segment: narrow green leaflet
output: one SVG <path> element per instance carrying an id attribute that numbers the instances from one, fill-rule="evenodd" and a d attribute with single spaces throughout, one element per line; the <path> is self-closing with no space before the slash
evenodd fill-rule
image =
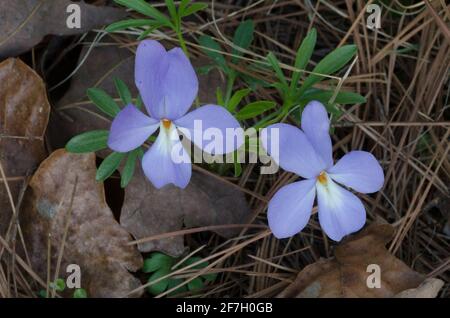
<path id="1" fill-rule="evenodd" d="M 346 45 L 341 47 L 334 50 L 322 59 L 316 66 L 313 70 L 313 73 L 317 73 L 327 75 L 334 73 L 339 70 L 343 67 L 353 58 L 356 53 L 357 48 L 356 45 Z M 300 91 L 300 95 L 307 89 L 324 79 L 324 76 L 314 74 L 310 74 L 307 78 L 303 84 Z"/>
<path id="2" fill-rule="evenodd" d="M 253 40 L 254 24 L 252 20 L 246 20 L 241 22 L 235 32 L 233 39 L 233 43 L 234 45 L 244 49 L 248 49 Z M 235 65 L 239 61 L 239 57 L 243 55 L 243 52 L 233 47 L 232 50 L 233 58 L 232 56 L 232 61 Z"/>
<path id="3" fill-rule="evenodd" d="M 198 2 L 194 3 L 186 9 L 184 10 L 180 13 L 180 17 L 185 17 L 193 14 L 199 11 L 203 10 L 209 6 L 205 3 Z"/>
<path id="4" fill-rule="evenodd" d="M 129 28 L 136 27 L 148 26 L 154 24 L 154 20 L 144 19 L 126 19 L 128 20 L 124 20 L 113 23 L 107 27 L 105 29 L 106 32 L 114 32 L 122 30 Z"/>
<path id="5" fill-rule="evenodd" d="M 123 158 L 125 157 L 126 153 L 123 153 L 113 152 L 105 158 L 98 168 L 96 176 L 96 180 L 99 181 L 103 181 L 105 180 L 114 173 L 114 172 L 119 166 Z"/>
<path id="6" fill-rule="evenodd" d="M 289 96 L 289 87 L 286 85 L 280 82 L 276 82 L 271 85 L 273 87 L 278 91 L 280 95 L 283 99 L 284 102 Z"/>
<path id="7" fill-rule="evenodd" d="M 242 108 L 236 115 L 237 120 L 243 120 L 247 119 L 252 118 L 263 113 L 268 110 L 273 108 L 276 104 L 275 102 L 271 101 L 258 101 L 251 103 Z"/>
<path id="8" fill-rule="evenodd" d="M 119 106 L 117 104 L 112 97 L 107 94 L 104 90 L 97 88 L 90 88 L 87 90 L 87 94 L 90 100 L 102 111 L 106 114 L 112 117 L 115 117 L 120 110 Z"/>
<path id="9" fill-rule="evenodd" d="M 222 48 L 219 43 L 215 41 L 212 37 L 205 35 L 203 35 L 199 37 L 199 43 L 202 47 L 202 49 L 205 53 L 208 56 L 216 62 L 218 66 L 222 68 L 225 72 L 228 72 L 229 68 L 224 57 L 220 52 L 222 51 Z"/>
<path id="10" fill-rule="evenodd" d="M 216 90 L 216 94 L 217 104 L 223 106 L 225 106 L 225 101 L 224 101 L 222 89 L 219 87 L 217 87 Z"/>
<path id="11" fill-rule="evenodd" d="M 276 57 L 273 53 L 274 52 L 269 52 L 269 53 L 267 56 L 267 60 L 274 70 L 280 82 L 281 83 L 287 88 L 288 86 L 287 81 L 284 74 Z"/>
<path id="12" fill-rule="evenodd" d="M 234 165 L 234 176 L 236 177 L 240 177 L 242 173 L 242 167 L 241 163 L 237 162 L 237 161 L 235 158 Z"/>
<path id="13" fill-rule="evenodd" d="M 227 107 L 228 111 L 233 112 L 235 112 L 234 111 L 241 101 L 242 99 L 250 93 L 251 89 L 247 88 L 246 89 L 242 89 L 235 92 L 230 99 L 227 105 Z"/>
<path id="14" fill-rule="evenodd" d="M 310 89 L 303 94 L 299 102 L 302 104 L 306 104 L 308 102 L 313 100 L 317 100 L 324 104 L 327 104 L 334 94 L 334 91 L 327 91 L 316 89 Z M 339 91 L 334 101 L 334 102 L 338 104 L 361 104 L 366 102 L 365 97 L 353 92 Z"/>
<path id="15" fill-rule="evenodd" d="M 156 29 L 164 25 L 160 23 L 156 23 L 151 25 L 145 30 L 145 31 L 141 33 L 137 39 L 139 41 L 143 40 L 144 39 L 151 33 Z"/>
<path id="16" fill-rule="evenodd" d="M 191 0 L 181 0 L 178 7 L 178 14 L 180 17 L 184 14 L 183 13 L 189 4 L 190 4 Z"/>
<path id="17" fill-rule="evenodd" d="M 121 79 L 117 78 L 114 79 L 115 86 L 118 92 L 120 97 L 125 105 L 131 104 L 132 102 L 132 96 L 127 86 Z"/>
<path id="18" fill-rule="evenodd" d="M 141 151 L 142 152 L 141 148 L 137 148 L 129 153 L 124 167 L 121 176 L 121 187 L 124 188 L 126 187 L 133 177 L 136 165 L 136 161 L 139 157 Z"/>
<path id="19" fill-rule="evenodd" d="M 166 16 L 147 2 L 143 0 L 115 0 L 115 2 L 121 5 L 132 9 L 142 14 L 150 17 L 163 24 L 168 26 L 172 26 L 172 24 L 167 16 Z"/>
<path id="20" fill-rule="evenodd" d="M 307 35 L 302 42 L 296 54 L 295 65 L 296 68 L 304 70 L 308 63 L 311 58 L 316 43 L 317 35 L 317 31 L 313 28 Z M 301 72 L 293 72 L 291 84 L 291 89 L 295 88 L 300 78 Z"/>
<path id="21" fill-rule="evenodd" d="M 135 106 L 139 109 L 141 109 L 143 104 L 142 97 L 139 95 L 138 95 L 135 101 Z"/>
<path id="22" fill-rule="evenodd" d="M 267 82 L 267 81 L 257 78 L 254 77 L 250 75 L 242 73 L 240 73 L 240 76 L 251 89 L 254 90 L 258 89 L 258 87 L 270 87 L 270 83 Z"/>
<path id="23" fill-rule="evenodd" d="M 109 131 L 105 130 L 97 130 L 93 131 L 89 131 L 76 136 L 71 139 L 66 145 L 66 151 L 73 153 L 86 153 L 93 152 L 107 148 L 107 142 L 109 134 Z"/>
<path id="24" fill-rule="evenodd" d="M 178 14 L 173 0 L 165 0 L 166 5 L 168 9 L 170 16 L 173 22 L 174 21 L 178 21 Z"/>
<path id="25" fill-rule="evenodd" d="M 204 65 L 195 68 L 198 75 L 205 75 L 209 73 L 215 66 L 216 65 Z"/>

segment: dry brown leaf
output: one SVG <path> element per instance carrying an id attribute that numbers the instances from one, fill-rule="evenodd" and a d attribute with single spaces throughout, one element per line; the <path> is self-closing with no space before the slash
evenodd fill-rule
<path id="1" fill-rule="evenodd" d="M 81 286 L 87 290 L 89 297 L 120 297 L 140 286 L 140 281 L 127 271 L 136 271 L 142 267 L 142 257 L 135 247 L 128 245 L 131 237 L 114 219 L 112 212 L 106 203 L 103 184 L 95 181 L 96 167 L 94 154 L 71 154 L 62 149 L 51 154 L 39 167 L 30 182 L 31 190 L 26 194 L 24 209 L 20 216 L 21 224 L 24 233 L 26 245 L 34 270 L 46 279 L 47 267 L 48 235 L 51 235 L 52 272 L 51 281 L 53 281 L 59 253 L 61 249 L 61 242 L 65 241 L 64 252 L 58 277 L 66 277 L 65 271 L 68 264 L 78 264 L 81 268 Z M 63 240 L 67 223 L 68 228 L 66 241 Z"/>
<path id="2" fill-rule="evenodd" d="M 285 289 L 278 297 L 286 297 L 310 298 L 327 297 L 392 297 L 405 290 L 418 287 L 425 279 L 424 275 L 417 273 L 396 257 L 389 253 L 385 246 L 391 239 L 394 232 L 393 227 L 387 224 L 374 224 L 336 247 L 335 257 L 327 260 L 321 260 L 304 268 L 298 275 L 294 282 Z M 379 265 L 381 272 L 381 288 L 368 288 L 367 279 L 372 273 L 367 271 L 369 263 Z"/>
<path id="3" fill-rule="evenodd" d="M 109 24 L 125 16 L 126 12 L 122 9 L 107 7 L 100 7 L 80 2 L 75 2 L 67 0 L 50 1 L 42 0 L 17 0 L 13 1 L 0 1 L 0 26 L 2 30 L 2 35 L 0 38 L 0 59 L 11 56 L 15 56 L 29 50 L 37 44 L 47 35 L 65 35 L 82 34 L 94 28 Z M 77 4 L 80 8 L 81 23 L 80 28 L 69 28 L 67 25 L 67 20 L 71 13 L 66 13 L 67 7 L 71 4 Z"/>
<path id="4" fill-rule="evenodd" d="M 134 54 L 127 48 L 107 45 L 93 48 L 89 55 L 72 79 L 70 88 L 64 96 L 55 106 L 56 111 L 52 112 L 49 125 L 49 137 L 51 145 L 55 148 L 63 148 L 70 138 L 85 131 L 99 129 L 110 129 L 110 119 L 96 108 L 88 99 L 86 95 L 87 88 L 99 87 L 115 98 L 119 97 L 114 85 L 114 77 L 118 77 L 126 83 L 133 96 L 137 97 L 137 90 L 134 83 Z M 215 88 L 224 84 L 217 70 L 213 70 L 207 75 L 199 75 L 199 99 L 202 104 L 215 103 Z M 203 58 L 196 58 L 192 64 L 197 67 L 208 64 L 207 60 Z M 81 51 L 79 62 L 83 59 L 88 50 L 87 46 Z"/>
<path id="5" fill-rule="evenodd" d="M 436 298 L 440 290 L 444 286 L 444 282 L 442 280 L 434 278 L 428 278 L 416 288 L 405 290 L 394 296 L 397 298 Z"/>
<path id="6" fill-rule="evenodd" d="M 30 68 L 20 60 L 12 58 L 0 63 L 0 161 L 5 172 L 14 202 L 17 206 L 19 193 L 25 185 L 25 177 L 32 174 L 34 170 L 46 156 L 43 139 L 48 120 L 50 108 L 46 94 L 45 86 L 41 78 Z M 12 209 L 3 180 L 0 175 L 0 235 L 4 235 L 11 220 Z"/>
<path id="7" fill-rule="evenodd" d="M 154 188 L 150 182 L 144 177 L 139 168 L 132 180 L 125 190 L 125 198 L 121 213 L 120 224 L 138 239 L 180 230 L 183 226 L 190 227 L 243 223 L 249 214 L 249 209 L 245 197 L 242 192 L 209 176 L 194 172 L 189 185 L 184 189 L 180 189 L 173 186 L 167 186 L 160 190 Z M 183 236 L 175 236 L 170 238 L 146 242 L 138 245 L 140 251 L 146 252 L 158 250 L 173 256 L 180 256 L 185 250 L 183 242 Z M 227 229 L 215 232 L 226 237 L 236 234 L 236 230 Z"/>

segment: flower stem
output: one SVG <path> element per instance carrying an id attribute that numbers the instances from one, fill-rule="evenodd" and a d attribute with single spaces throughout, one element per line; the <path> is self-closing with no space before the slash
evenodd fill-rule
<path id="1" fill-rule="evenodd" d="M 176 28 L 177 37 L 179 42 L 180 46 L 184 52 L 186 56 L 190 59 L 188 50 L 184 39 L 179 25 L 177 25 Z"/>

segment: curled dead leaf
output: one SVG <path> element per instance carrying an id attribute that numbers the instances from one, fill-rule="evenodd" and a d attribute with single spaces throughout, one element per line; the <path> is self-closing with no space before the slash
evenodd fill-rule
<path id="1" fill-rule="evenodd" d="M 183 226 L 190 227 L 197 227 L 213 225 L 238 224 L 245 222 L 245 218 L 249 215 L 249 209 L 243 193 L 227 184 L 221 183 L 213 177 L 194 172 L 189 185 L 184 189 L 180 189 L 173 186 L 167 186 L 159 190 L 155 188 L 139 170 L 125 190 L 125 197 L 121 213 L 120 224 L 138 239 L 180 230 Z M 148 252 L 157 250 L 173 256 L 180 256 L 185 250 L 183 242 L 183 236 L 175 236 L 170 238 L 149 241 L 138 245 L 139 251 Z M 229 237 L 237 233 L 235 229 L 215 231 L 222 236 Z"/>
<path id="2" fill-rule="evenodd" d="M 18 197 L 21 190 L 26 184 L 26 176 L 31 175 L 34 170 L 46 156 L 43 137 L 47 125 L 50 108 L 47 98 L 45 86 L 42 80 L 33 70 L 20 60 L 11 58 L 0 63 L 0 161 L 6 176 L 6 180 L 14 201 L 14 206 L 18 205 Z M 0 174 L 1 185 L 0 190 L 0 236 L 5 233 L 11 220 L 12 208 L 3 179 Z"/>
<path id="3" fill-rule="evenodd" d="M 0 26 L 2 30 L 2 35 L 0 38 L 0 59 L 10 56 L 15 56 L 29 50 L 37 44 L 47 35 L 65 35 L 82 34 L 94 28 L 111 23 L 125 16 L 126 12 L 122 9 L 107 7 L 100 7 L 88 4 L 82 1 L 78 2 L 66 0 L 51 1 L 37 0 L 18 0 L 14 1 L 4 1 L 0 2 Z M 74 9 L 67 12 L 70 4 L 75 4 L 79 6 L 80 18 L 80 23 L 79 27 L 70 27 L 66 24 L 68 20 L 72 21 Z"/>
<path id="4" fill-rule="evenodd" d="M 67 264 L 78 264 L 81 269 L 81 286 L 87 290 L 89 297 L 120 297 L 140 286 L 140 282 L 128 271 L 136 271 L 142 267 L 143 260 L 136 247 L 128 245 L 131 237 L 114 219 L 112 212 L 106 203 L 103 184 L 95 181 L 96 167 L 94 154 L 77 155 L 68 153 L 62 149 L 54 152 L 43 162 L 30 181 L 30 189 L 25 197 L 25 205 L 20 218 L 28 254 L 34 269 L 43 277 L 47 277 L 47 265 L 48 239 L 51 243 L 51 282 L 56 277 L 64 277 Z M 63 250 L 59 274 L 55 275 L 60 252 Z"/>
<path id="5" fill-rule="evenodd" d="M 425 280 L 425 276 L 414 271 L 388 251 L 385 246 L 391 239 L 394 232 L 393 227 L 388 224 L 373 224 L 361 232 L 351 237 L 336 247 L 335 258 L 322 260 L 307 266 L 299 273 L 294 282 L 277 296 L 279 297 L 315 298 L 328 297 L 332 298 L 351 297 L 393 297 L 401 292 L 412 288 L 416 288 Z M 369 287 L 368 280 L 375 271 L 371 270 L 369 265 L 375 264 L 380 270 L 380 284 L 378 289 L 376 285 Z"/>

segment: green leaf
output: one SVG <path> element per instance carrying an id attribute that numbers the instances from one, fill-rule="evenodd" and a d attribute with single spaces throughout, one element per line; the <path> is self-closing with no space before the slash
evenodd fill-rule
<path id="1" fill-rule="evenodd" d="M 142 98 L 139 94 L 138 97 L 136 99 L 135 106 L 139 109 L 141 108 L 143 104 Z"/>
<path id="2" fill-rule="evenodd" d="M 216 97 L 218 105 L 224 106 L 225 102 L 223 96 L 222 89 L 219 87 L 217 87 L 216 90 Z"/>
<path id="3" fill-rule="evenodd" d="M 334 116 L 336 118 L 337 118 L 343 115 L 343 111 L 338 108 L 336 103 L 332 104 L 325 104 L 325 105 L 327 112 Z M 330 130 L 330 134 L 334 134 L 334 131 L 335 127 L 331 127 Z"/>
<path id="4" fill-rule="evenodd" d="M 136 164 L 136 160 L 138 159 L 141 148 L 137 148 L 129 153 L 129 154 L 121 175 L 121 188 L 125 188 L 131 180 L 134 174 Z"/>
<path id="5" fill-rule="evenodd" d="M 230 100 L 227 105 L 227 107 L 228 111 L 233 112 L 235 112 L 234 111 L 241 101 L 242 99 L 250 93 L 251 89 L 247 88 L 246 89 L 242 89 L 235 92 L 230 99 Z"/>
<path id="6" fill-rule="evenodd" d="M 87 94 L 90 100 L 102 111 L 106 114 L 112 117 L 115 117 L 120 110 L 119 106 L 117 104 L 112 97 L 107 94 L 104 90 L 97 88 L 90 88 L 87 90 Z"/>
<path id="7" fill-rule="evenodd" d="M 64 280 L 60 278 L 57 278 L 55 282 L 51 282 L 49 285 L 49 286 L 51 289 L 55 289 L 56 291 L 61 292 L 65 290 L 66 285 Z"/>
<path id="8" fill-rule="evenodd" d="M 115 2 L 119 4 L 132 9 L 142 14 L 150 17 L 158 21 L 158 22 L 168 26 L 173 26 L 168 17 L 163 14 L 158 10 L 143 0 L 115 0 Z"/>
<path id="9" fill-rule="evenodd" d="M 234 34 L 233 40 L 233 44 L 244 49 L 248 49 L 253 39 L 254 28 L 254 24 L 252 20 L 246 20 L 241 22 L 236 30 Z M 232 50 L 233 57 L 232 57 L 231 61 L 236 64 L 239 60 L 239 57 L 243 55 L 243 52 L 233 47 Z"/>
<path id="10" fill-rule="evenodd" d="M 276 82 L 278 83 L 273 83 L 271 86 L 275 88 L 283 99 L 284 102 L 287 97 L 289 92 L 289 87 L 286 85 L 280 82 Z"/>
<path id="11" fill-rule="evenodd" d="M 203 35 L 199 37 L 199 43 L 202 47 L 202 49 L 206 55 L 216 62 L 216 64 L 222 68 L 227 74 L 229 70 L 229 68 L 224 57 L 220 52 L 222 51 L 222 48 L 219 43 L 215 41 L 212 37 L 205 35 Z"/>
<path id="12" fill-rule="evenodd" d="M 186 266 L 202 260 L 202 258 L 200 257 L 194 256 L 185 261 L 184 265 Z M 217 275 L 216 273 L 210 273 L 212 274 L 207 274 L 200 276 L 206 279 L 208 281 L 214 281 Z M 191 268 L 196 269 L 202 269 L 208 266 L 210 262 L 206 261 L 201 263 Z"/>
<path id="13" fill-rule="evenodd" d="M 237 149 L 235 152 L 234 150 L 233 157 L 234 171 L 234 175 L 235 177 L 239 177 L 242 173 L 242 166 L 240 162 L 238 162 L 239 151 Z"/>
<path id="14" fill-rule="evenodd" d="M 250 75 L 241 73 L 240 76 L 251 89 L 254 90 L 258 89 L 258 87 L 268 87 L 271 85 L 268 82 L 261 79 L 256 78 Z"/>
<path id="15" fill-rule="evenodd" d="M 189 4 L 192 1 L 190 0 L 181 0 L 178 8 L 178 14 L 181 18 L 182 16 L 182 15 L 186 8 Z"/>
<path id="16" fill-rule="evenodd" d="M 307 35 L 304 39 L 299 47 L 296 54 L 295 65 L 296 68 L 304 70 L 308 63 L 311 58 L 316 43 L 317 35 L 317 31 L 313 28 Z M 292 74 L 291 89 L 296 87 L 300 77 L 301 72 L 294 72 L 293 76 Z"/>
<path id="17" fill-rule="evenodd" d="M 153 272 L 162 268 L 166 268 L 170 269 L 174 263 L 174 259 L 171 257 L 162 253 L 156 252 L 155 251 L 149 258 L 145 259 L 142 271 L 146 273 L 148 273 Z"/>
<path id="18" fill-rule="evenodd" d="M 316 66 L 313 70 L 314 73 L 318 73 L 328 75 L 334 73 L 339 70 L 347 64 L 353 57 L 356 53 L 357 48 L 356 45 L 346 45 L 341 47 L 334 50 L 323 58 Z M 303 84 L 299 93 L 300 95 L 307 89 L 324 79 L 324 76 L 314 74 L 310 74 L 307 78 Z"/>
<path id="19" fill-rule="evenodd" d="M 208 7 L 208 4 L 199 2 L 193 4 L 183 11 L 182 14 L 180 14 L 181 17 L 185 17 L 193 14 L 199 11 L 203 10 Z"/>
<path id="20" fill-rule="evenodd" d="M 167 289 L 171 289 L 183 283 L 183 280 L 179 278 L 175 278 L 177 279 L 170 279 Z M 169 296 L 174 296 L 180 293 L 187 291 L 187 287 L 188 286 L 184 285 L 173 291 L 174 292 L 169 293 Z"/>
<path id="21" fill-rule="evenodd" d="M 288 84 L 284 74 L 276 57 L 273 53 L 274 52 L 269 52 L 268 56 L 267 54 L 267 59 L 269 63 L 274 70 L 281 84 L 282 83 L 287 89 L 288 85 Z"/>
<path id="22" fill-rule="evenodd" d="M 105 130 L 96 130 L 94 131 L 89 131 L 76 136 L 69 140 L 69 141 L 66 145 L 66 151 L 73 153 L 86 153 L 93 152 L 107 148 L 107 142 L 109 134 L 109 131 Z"/>
<path id="23" fill-rule="evenodd" d="M 38 295 L 38 297 L 43 298 L 47 298 L 47 294 L 46 290 L 39 290 Z"/>
<path id="24" fill-rule="evenodd" d="M 183 266 L 188 266 L 192 264 L 202 260 L 202 258 L 197 256 L 194 256 L 189 258 L 183 263 L 182 267 Z M 193 269 L 200 269 L 204 268 L 209 265 L 209 262 L 207 261 L 200 263 L 190 268 Z"/>
<path id="25" fill-rule="evenodd" d="M 273 108 L 276 104 L 275 102 L 271 101 L 257 101 L 247 105 L 238 112 L 235 117 L 239 120 L 243 120 L 247 119 L 252 118 L 263 113 L 268 110 Z"/>
<path id="26" fill-rule="evenodd" d="M 334 94 L 334 91 L 326 91 L 318 89 L 310 89 L 303 94 L 300 100 L 300 103 L 305 104 L 313 100 L 317 100 L 324 104 L 327 104 Z M 339 91 L 334 101 L 334 102 L 340 104 L 361 104 L 366 102 L 365 97 L 353 92 Z"/>
<path id="27" fill-rule="evenodd" d="M 126 153 L 123 153 L 113 152 L 105 158 L 98 168 L 96 175 L 96 180 L 99 181 L 103 181 L 110 177 L 119 166 L 124 157 L 125 157 Z"/>
<path id="28" fill-rule="evenodd" d="M 191 291 L 196 291 L 201 290 L 204 286 L 204 284 L 201 278 L 199 276 L 188 283 L 188 289 Z"/>
<path id="29" fill-rule="evenodd" d="M 234 175 L 235 177 L 239 177 L 242 173 L 242 167 L 241 163 L 240 163 L 236 161 L 234 163 Z"/>
<path id="30" fill-rule="evenodd" d="M 113 32 L 130 28 L 136 27 L 140 27 L 150 25 L 155 22 L 154 21 L 149 19 L 129 19 L 120 21 L 111 24 L 107 27 L 105 29 L 106 32 Z"/>
<path id="31" fill-rule="evenodd" d="M 176 8 L 173 0 L 165 0 L 166 5 L 168 9 L 168 10 L 173 22 L 176 24 L 178 24 L 178 16 Z"/>
<path id="32" fill-rule="evenodd" d="M 158 23 L 160 24 L 155 24 L 151 26 L 141 33 L 137 39 L 139 41 L 145 38 L 152 32 L 156 29 L 164 25 L 162 24 Z"/>
<path id="33" fill-rule="evenodd" d="M 204 65 L 202 66 L 196 67 L 196 70 L 197 74 L 202 75 L 207 75 L 210 71 L 216 67 L 215 65 Z"/>
<path id="34" fill-rule="evenodd" d="M 118 78 L 114 78 L 114 80 L 115 86 L 124 104 L 127 105 L 132 103 L 132 97 L 130 92 L 127 86 L 122 80 Z"/>
<path id="35" fill-rule="evenodd" d="M 215 281 L 217 277 L 217 273 L 210 273 L 212 274 L 207 274 L 200 276 L 205 279 L 206 282 L 213 282 Z"/>
<path id="36" fill-rule="evenodd" d="M 79 288 L 75 290 L 73 294 L 73 298 L 86 298 L 88 297 L 87 294 L 86 290 L 82 288 Z"/>
<path id="37" fill-rule="evenodd" d="M 166 278 L 158 282 L 147 287 L 147 290 L 153 295 L 158 295 L 167 290 L 170 279 Z M 148 280 L 148 282 L 152 282 L 160 278 L 169 274 L 170 273 L 170 269 L 166 268 L 161 268 L 152 274 Z"/>

